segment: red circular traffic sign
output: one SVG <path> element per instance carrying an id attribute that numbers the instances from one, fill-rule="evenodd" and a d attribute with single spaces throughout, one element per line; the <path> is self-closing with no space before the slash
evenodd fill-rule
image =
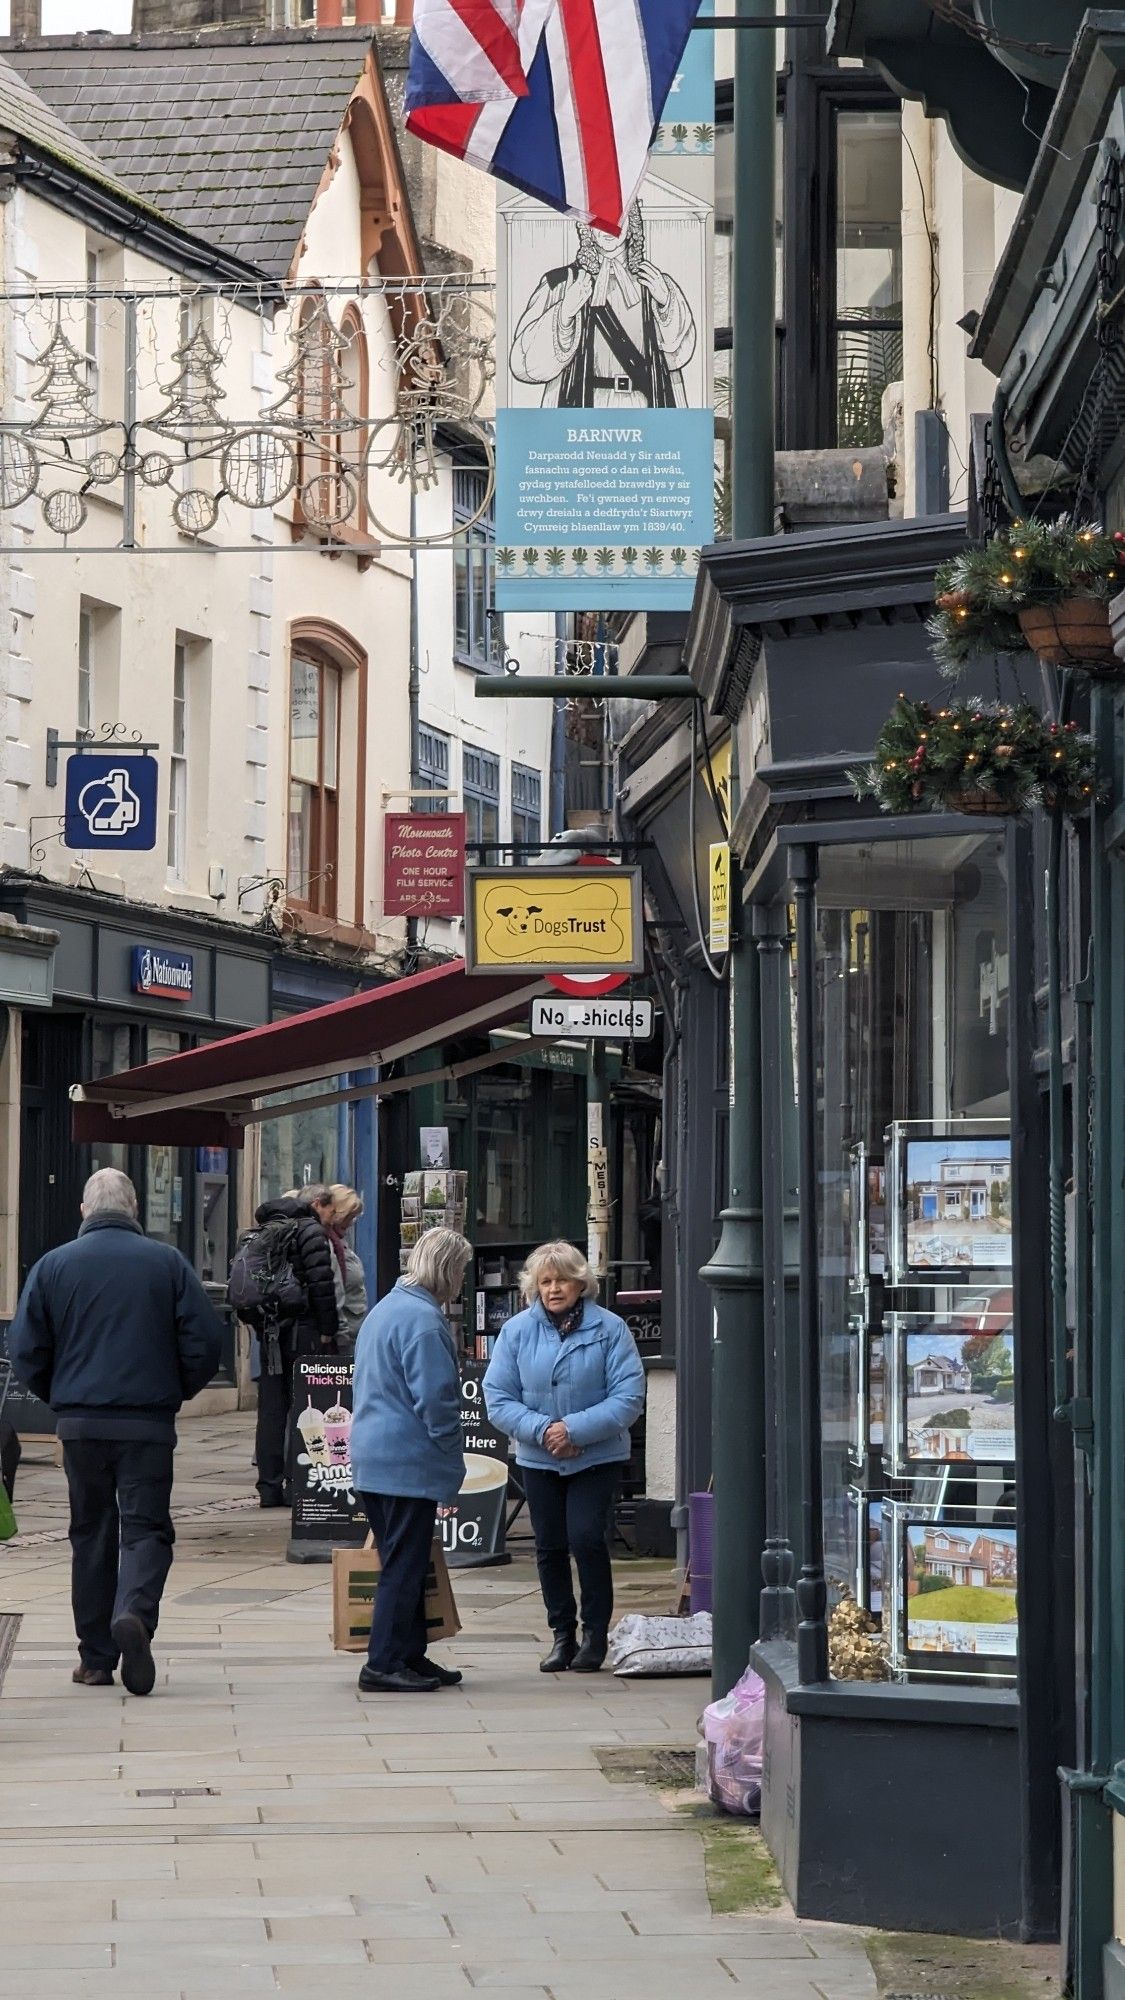
<path id="1" fill-rule="evenodd" d="M 599 997 L 615 990 L 627 982 L 630 975 L 623 973 L 603 974 L 557 973 L 545 975 L 547 983 L 554 989 L 568 996 L 590 998 Z"/>

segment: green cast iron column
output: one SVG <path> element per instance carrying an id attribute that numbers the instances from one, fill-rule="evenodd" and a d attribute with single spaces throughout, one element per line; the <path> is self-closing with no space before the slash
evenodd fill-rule
<path id="1" fill-rule="evenodd" d="M 701 1275 L 713 1290 L 713 1458 L 715 1509 L 713 1564 L 713 1691 L 723 1696 L 743 1672 L 758 1632 L 761 1561 L 766 1535 L 761 1106 L 761 1014 L 759 957 L 743 907 L 741 873 L 732 855 L 730 964 L 731 1058 L 728 1194 L 719 1245 Z M 776 61 L 774 33 L 754 28 L 736 36 L 734 133 L 733 346 L 731 381 L 733 534 L 737 539 L 769 535 L 774 526 L 774 218 Z M 732 734 L 732 825 L 740 802 L 736 724 Z"/>

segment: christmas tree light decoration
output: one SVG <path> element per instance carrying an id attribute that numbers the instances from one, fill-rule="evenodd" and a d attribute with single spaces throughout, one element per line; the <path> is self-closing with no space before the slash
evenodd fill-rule
<path id="1" fill-rule="evenodd" d="M 69 339 L 60 322 L 56 321 L 49 344 L 33 363 L 44 370 L 42 378 L 32 392 L 32 400 L 42 406 L 39 415 L 33 419 L 30 428 L 36 437 L 60 441 L 97 435 L 109 428 L 96 409 L 96 393 L 87 359 Z"/>
<path id="2" fill-rule="evenodd" d="M 217 377 L 223 358 L 204 326 L 198 324 L 176 349 L 173 358 L 179 371 L 167 388 L 167 403 L 145 426 L 161 435 L 179 439 L 190 452 L 192 445 L 216 446 L 229 437 L 232 428 L 217 407 L 227 396 Z"/>

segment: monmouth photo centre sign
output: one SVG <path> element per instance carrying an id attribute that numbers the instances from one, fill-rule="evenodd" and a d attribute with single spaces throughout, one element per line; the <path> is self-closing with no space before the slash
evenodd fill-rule
<path id="1" fill-rule="evenodd" d="M 468 972 L 627 973 L 643 971 L 642 895 L 640 869 L 615 866 L 544 869 L 484 868 L 467 872 L 466 961 Z"/>
<path id="2" fill-rule="evenodd" d="M 431 917 L 461 917 L 464 908 L 465 814 L 387 813 L 384 822 L 384 912 L 388 915 Z"/>

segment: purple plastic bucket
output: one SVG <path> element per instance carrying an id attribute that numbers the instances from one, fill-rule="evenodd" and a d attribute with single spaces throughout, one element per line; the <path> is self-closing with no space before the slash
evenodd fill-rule
<path id="1" fill-rule="evenodd" d="M 712 1570 L 714 1514 L 714 1495 L 707 1492 L 689 1494 L 690 1609 L 692 1613 L 712 1611 Z"/>

